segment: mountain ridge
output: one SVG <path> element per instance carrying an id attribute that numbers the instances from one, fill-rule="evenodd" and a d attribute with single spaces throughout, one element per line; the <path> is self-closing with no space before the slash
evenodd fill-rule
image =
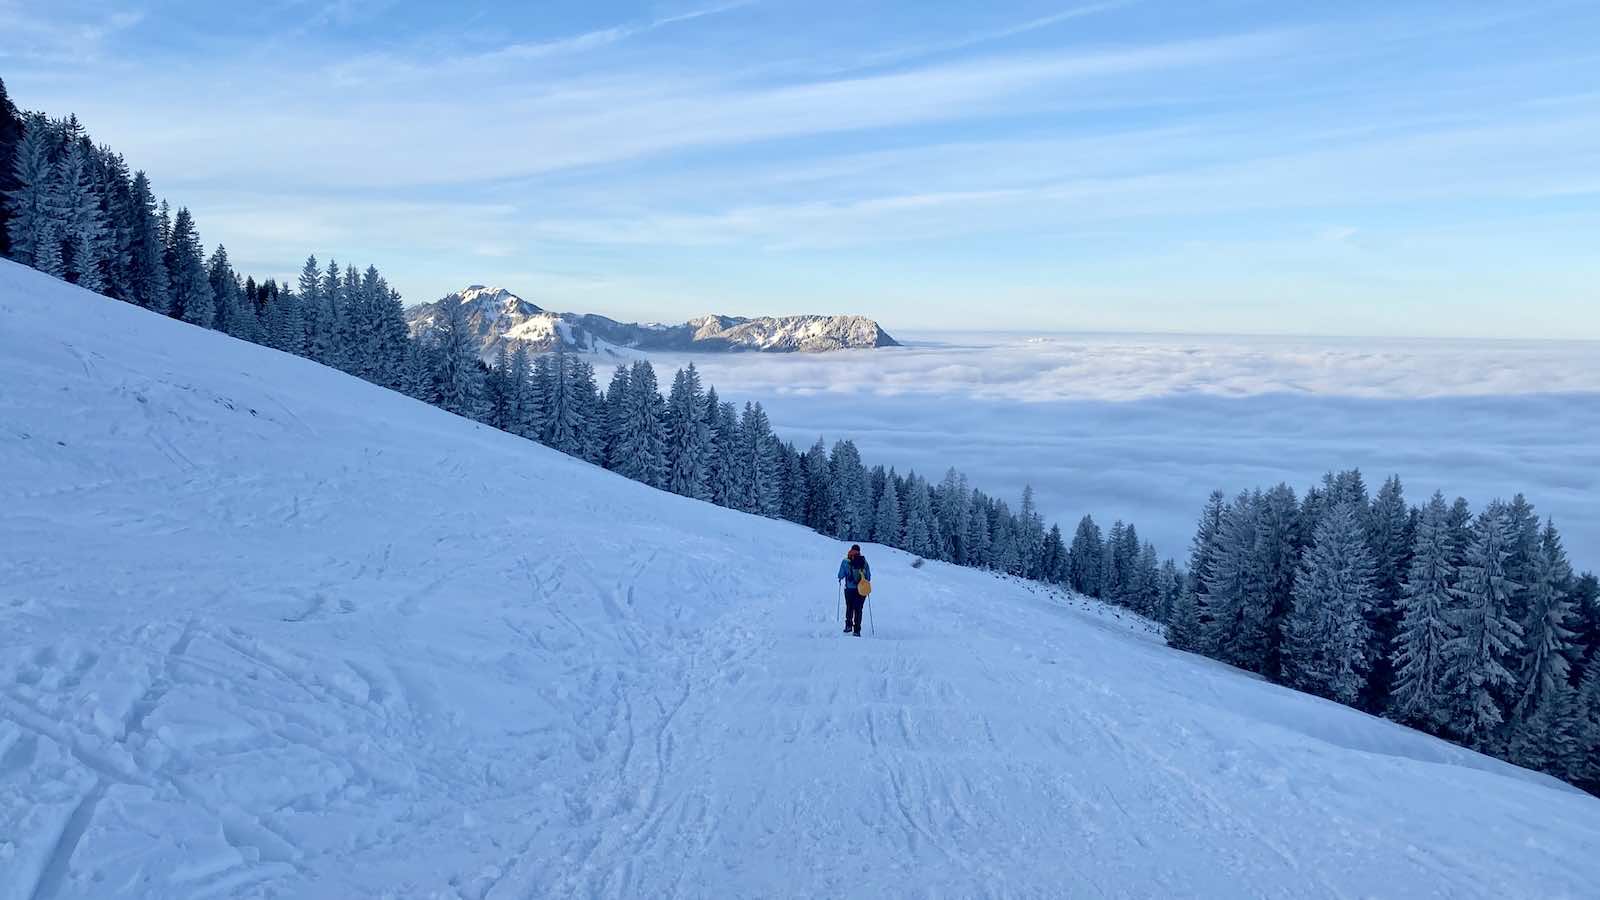
<path id="1" fill-rule="evenodd" d="M 746 317 L 709 313 L 678 324 L 626 323 L 593 313 L 557 312 L 543 308 L 502 287 L 472 284 L 437 300 L 408 307 L 405 316 L 413 337 L 424 337 L 439 329 L 446 303 L 468 305 L 467 326 L 478 338 L 481 359 L 492 360 L 503 347 L 509 351 L 519 346 L 536 353 L 560 350 L 617 355 L 624 351 L 816 353 L 847 349 L 871 349 L 900 346 L 874 319 L 855 315 L 806 315 Z"/>

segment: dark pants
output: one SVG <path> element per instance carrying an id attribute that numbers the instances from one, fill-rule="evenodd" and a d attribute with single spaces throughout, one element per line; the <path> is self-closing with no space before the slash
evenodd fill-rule
<path id="1" fill-rule="evenodd" d="M 845 591 L 845 629 L 860 633 L 862 616 L 865 599 L 856 590 L 848 588 Z"/>

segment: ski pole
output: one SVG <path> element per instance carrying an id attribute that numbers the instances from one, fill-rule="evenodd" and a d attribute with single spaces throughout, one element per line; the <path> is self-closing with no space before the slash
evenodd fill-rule
<path id="1" fill-rule="evenodd" d="M 836 624 L 842 622 L 844 594 L 843 581 L 840 582 L 841 589 L 836 617 Z"/>
<path id="2" fill-rule="evenodd" d="M 875 623 L 872 616 L 871 609 L 864 597 L 864 606 L 868 606 L 867 611 L 867 616 L 869 620 L 869 632 L 875 637 Z"/>

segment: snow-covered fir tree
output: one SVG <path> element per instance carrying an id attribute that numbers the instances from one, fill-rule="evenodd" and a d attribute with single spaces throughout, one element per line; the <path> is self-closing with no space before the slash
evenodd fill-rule
<path id="1" fill-rule="evenodd" d="M 1394 647 L 1404 575 L 1409 565 L 1413 540 L 1411 512 L 1404 499 L 1401 481 L 1396 474 L 1387 479 L 1371 503 L 1367 525 L 1369 548 L 1374 559 L 1375 589 L 1373 604 L 1368 614 L 1377 651 L 1362 708 L 1379 713 L 1387 706 L 1393 678 L 1391 663 Z"/>
<path id="2" fill-rule="evenodd" d="M 506 345 L 502 343 L 497 350 L 496 357 L 484 377 L 482 408 L 485 423 L 495 428 L 510 431 L 512 416 L 512 396 L 509 355 Z"/>
<path id="3" fill-rule="evenodd" d="M 703 500 L 710 499 L 710 461 L 712 445 L 705 398 L 698 371 L 692 362 L 676 373 L 667 404 L 669 474 L 667 484 L 668 489 L 681 495 Z"/>
<path id="4" fill-rule="evenodd" d="M 873 542 L 900 547 L 904 533 L 904 523 L 900 509 L 898 492 L 890 486 L 882 490 L 876 506 L 870 538 Z M 891 480 L 894 475 L 892 468 L 887 475 Z"/>
<path id="5" fill-rule="evenodd" d="M 573 399 L 579 425 L 580 451 L 577 455 L 586 461 L 596 465 L 603 465 L 605 461 L 604 440 L 601 425 L 605 414 L 604 405 L 596 384 L 594 368 L 583 358 L 574 358 L 571 378 Z"/>
<path id="6" fill-rule="evenodd" d="M 1172 620 L 1174 609 L 1183 591 L 1183 579 L 1177 567 L 1175 560 L 1168 558 L 1161 563 L 1156 582 L 1159 596 L 1160 609 L 1156 617 L 1159 621 L 1168 622 Z"/>
<path id="7" fill-rule="evenodd" d="M 1505 505 L 1496 501 L 1477 518 L 1465 564 L 1460 567 L 1448 619 L 1456 634 L 1445 644 L 1446 682 L 1450 685 L 1455 704 L 1451 718 L 1451 728 L 1468 746 L 1478 749 L 1491 747 L 1504 720 L 1505 698 L 1517 684 L 1512 668 L 1522 645 L 1520 624 L 1509 614 L 1514 597 L 1523 587 L 1510 579 L 1505 566 L 1512 553 L 1513 536 Z"/>
<path id="8" fill-rule="evenodd" d="M 436 339 L 434 381 L 441 408 L 461 416 L 474 417 L 478 414 L 479 366 L 475 339 L 471 332 L 465 309 L 460 303 L 447 303 L 444 307 Z M 348 349 L 349 343 L 341 342 Z"/>
<path id="9" fill-rule="evenodd" d="M 740 422 L 738 436 L 739 481 L 736 508 L 759 515 L 775 516 L 779 504 L 780 490 L 777 460 L 773 451 L 774 443 L 768 417 L 759 403 L 746 403 Z"/>
<path id="10" fill-rule="evenodd" d="M 621 463 L 620 442 L 625 429 L 628 407 L 628 398 L 631 392 L 630 369 L 628 365 L 619 365 L 614 371 L 604 396 L 604 413 L 601 429 L 606 457 L 605 467 L 614 469 Z"/>
<path id="11" fill-rule="evenodd" d="M 246 309 L 242 291 L 230 262 L 224 245 L 219 244 L 207 263 L 207 275 L 217 309 L 216 328 L 235 337 L 245 336 L 244 319 Z M 255 315 L 252 308 L 248 314 Z"/>
<path id="12" fill-rule="evenodd" d="M 1449 519 L 1450 513 L 1442 494 L 1436 491 L 1418 517 L 1410 562 L 1403 584 L 1394 661 L 1395 680 L 1389 703 L 1389 715 L 1399 721 L 1437 733 L 1449 722 L 1450 706 L 1446 691 L 1446 647 L 1456 633 L 1450 621 L 1457 550 Z"/>
<path id="13" fill-rule="evenodd" d="M 807 488 L 807 498 L 804 524 L 820 533 L 832 535 L 836 533 L 838 500 L 831 474 L 827 449 L 820 436 L 805 454 L 805 465 Z"/>
<path id="14" fill-rule="evenodd" d="M 1284 663 L 1290 683 L 1295 687 L 1348 704 L 1355 704 L 1364 688 L 1371 663 L 1371 629 L 1364 611 L 1371 606 L 1375 589 L 1372 560 L 1359 510 L 1365 508 L 1358 499 L 1342 499 L 1324 510 L 1312 536 L 1312 544 L 1301 563 L 1294 591 L 1294 607 L 1287 624 Z"/>
<path id="15" fill-rule="evenodd" d="M 842 540 L 855 541 L 870 533 L 872 514 L 870 488 L 867 477 L 867 471 L 862 462 L 860 454 L 852 440 L 841 440 L 834 444 L 829 458 L 830 474 L 833 485 L 836 517 L 834 536 Z"/>
<path id="16" fill-rule="evenodd" d="M 903 513 L 903 526 L 900 547 L 913 554 L 924 557 L 935 557 L 938 545 L 937 521 L 934 515 L 926 481 L 911 472 L 906 479 L 908 501 Z M 1020 568 L 1020 553 L 1012 566 Z"/>
<path id="17" fill-rule="evenodd" d="M 545 411 L 542 439 L 545 444 L 566 454 L 581 457 L 584 449 L 583 433 L 585 424 L 574 378 L 574 360 L 564 352 L 540 357 L 546 365 L 542 378 L 536 379 L 543 385 L 542 406 Z M 656 481 L 646 481 L 655 486 L 659 486 Z"/>
<path id="18" fill-rule="evenodd" d="M 1242 492 L 1224 511 L 1215 541 L 1215 548 L 1206 584 L 1210 615 L 1206 643 L 1220 659 L 1251 671 L 1262 671 L 1266 661 L 1269 601 L 1261 574 L 1260 557 L 1256 546 L 1257 522 L 1263 501 L 1258 491 L 1252 494 Z"/>
<path id="19" fill-rule="evenodd" d="M 44 262 L 54 238 L 54 220 L 57 215 L 52 188 L 55 175 L 51 154 L 56 142 L 45 116 L 34 114 L 25 119 L 23 139 L 15 149 L 11 176 L 15 186 L 6 198 L 9 217 L 7 227 L 12 259 L 47 272 Z M 54 252 L 59 258 L 59 246 Z"/>
<path id="20" fill-rule="evenodd" d="M 966 477 L 952 467 L 948 469 L 935 495 L 935 509 L 945 543 L 945 556 L 949 561 L 965 565 L 967 555 L 965 545 L 970 509 L 970 490 Z"/>
<path id="21" fill-rule="evenodd" d="M 1559 719 L 1546 709 L 1565 701 L 1562 693 L 1569 688 L 1571 642 L 1574 634 L 1570 629 L 1571 608 L 1568 598 L 1572 585 L 1572 571 L 1558 532 L 1550 521 L 1541 534 L 1538 555 L 1529 574 L 1531 579 L 1526 592 L 1525 617 L 1522 623 L 1524 650 L 1518 671 L 1519 685 L 1511 710 L 1513 727 L 1520 735 L 1523 745 L 1546 743 L 1558 736 L 1546 733 Z"/>
<path id="22" fill-rule="evenodd" d="M 615 470 L 633 480 L 659 487 L 664 485 L 667 472 L 665 429 L 662 412 L 663 406 L 654 369 L 648 361 L 640 360 L 633 363 L 629 378 L 629 389 L 612 465 Z"/>
<path id="23" fill-rule="evenodd" d="M 165 249 L 155 211 L 155 202 L 146 173 L 140 171 L 135 173 L 130 190 L 132 228 L 129 267 L 129 299 L 141 306 L 163 314 L 170 310 L 170 283 L 165 262 Z"/>
<path id="24" fill-rule="evenodd" d="M 1027 483 L 1024 487 L 1016 522 L 1017 540 L 1021 568 L 1028 578 L 1040 579 L 1046 531 L 1042 517 L 1039 515 L 1032 485 Z"/>
<path id="25" fill-rule="evenodd" d="M 786 520 L 799 524 L 804 524 L 809 494 L 806 473 L 805 455 L 800 453 L 792 443 L 785 443 L 783 455 L 787 473 L 784 488 L 782 517 Z"/>
<path id="26" fill-rule="evenodd" d="M 167 256 L 173 302 L 172 313 L 184 321 L 204 327 L 212 327 L 216 320 L 215 305 L 198 235 L 195 231 L 192 217 L 187 207 L 181 207 L 173 222 Z"/>
<path id="27" fill-rule="evenodd" d="M 1222 491 L 1213 491 L 1202 510 L 1191 546 L 1187 569 L 1187 591 L 1192 596 L 1195 614 L 1200 625 L 1200 645 L 1182 648 L 1202 652 L 1206 652 L 1205 641 L 1208 635 L 1205 626 L 1209 621 L 1207 583 L 1213 570 L 1217 538 L 1222 526 L 1222 519 L 1226 504 Z M 1108 590 L 1109 573 L 1102 573 L 1102 590 Z"/>
<path id="28" fill-rule="evenodd" d="M 510 355 L 505 378 L 505 387 L 507 403 L 507 430 L 520 436 L 529 437 L 537 433 L 532 424 L 539 418 L 537 404 L 533 396 L 527 352 L 524 344 L 519 343 Z"/>
<path id="29" fill-rule="evenodd" d="M 712 503 L 729 508 L 737 508 L 739 500 L 738 493 L 739 487 L 743 482 L 743 456 L 739 453 L 740 439 L 738 412 L 732 403 L 717 401 L 713 390 L 708 395 L 708 410 L 715 409 L 716 416 L 713 422 L 713 436 L 711 484 Z"/>
<path id="30" fill-rule="evenodd" d="M 89 290 L 102 292 L 105 286 L 103 271 L 105 252 L 106 225 L 83 139 L 69 139 L 62 150 L 53 184 L 55 195 L 53 205 L 60 216 L 58 230 L 63 246 L 63 260 L 67 279 Z"/>
<path id="31" fill-rule="evenodd" d="M 1077 525 L 1069 551 L 1067 570 L 1068 584 L 1073 590 L 1085 595 L 1097 597 L 1102 596 L 1103 537 L 1100 528 L 1094 521 L 1092 515 L 1084 515 Z"/>
<path id="32" fill-rule="evenodd" d="M 972 509 L 966 518 L 966 564 L 985 569 L 992 567 L 992 534 L 989 527 L 989 499 L 979 490 L 974 490 L 970 505 Z"/>

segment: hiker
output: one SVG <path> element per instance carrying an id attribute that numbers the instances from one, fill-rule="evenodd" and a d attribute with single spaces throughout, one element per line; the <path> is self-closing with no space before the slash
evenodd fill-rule
<path id="1" fill-rule="evenodd" d="M 864 580 L 870 583 L 871 577 L 870 567 L 859 545 L 852 545 L 846 557 L 841 562 L 837 577 L 843 583 L 846 609 L 844 631 L 860 637 L 862 615 L 865 599 L 859 589 L 860 584 Z"/>

